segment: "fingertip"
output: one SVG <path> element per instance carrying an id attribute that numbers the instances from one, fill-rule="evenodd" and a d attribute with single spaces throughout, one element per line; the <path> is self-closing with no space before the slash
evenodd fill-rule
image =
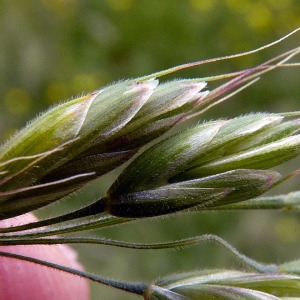
<path id="1" fill-rule="evenodd" d="M 60 299 L 80 299 L 85 300 L 89 299 L 89 285 L 88 280 L 79 277 L 68 273 L 25 261 L 0 256 L 0 283 L 1 299 L 12 300 L 25 299 L 41 299 L 45 300 Z M 83 270 L 83 266 L 77 261 L 77 254 L 75 250 L 68 246 L 64 245 L 28 245 L 24 246 L 1 246 L 0 249 L 4 251 L 19 254 L 44 260 L 76 269 Z M 27 214 L 18 217 L 0 221 L 0 227 L 5 227 L 22 224 L 37 220 L 32 214 Z"/>

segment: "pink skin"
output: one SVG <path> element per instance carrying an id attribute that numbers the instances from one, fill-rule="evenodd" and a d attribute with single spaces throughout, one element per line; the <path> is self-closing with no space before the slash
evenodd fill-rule
<path id="1" fill-rule="evenodd" d="M 16 259 L 8 258 L 0 256 L 0 299 L 11 300 L 36 300 L 41 299 L 45 300 L 76 299 L 85 300 L 89 299 L 89 290 L 88 281 L 82 278 L 43 266 Z M 29 246 L 1 246 L 0 250 L 37 258 L 77 269 L 83 270 L 82 265 L 77 262 L 77 256 L 75 251 L 67 245 L 31 245 Z M 17 217 L 0 221 L 0 227 L 6 227 L 14 225 L 19 225 L 37 220 L 31 213 Z"/>

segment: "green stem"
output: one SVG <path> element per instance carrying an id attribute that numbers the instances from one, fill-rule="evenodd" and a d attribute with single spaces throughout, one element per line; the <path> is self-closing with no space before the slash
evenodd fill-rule
<path id="1" fill-rule="evenodd" d="M 173 241 L 158 243 L 141 243 L 127 242 L 102 238 L 84 237 L 67 237 L 59 238 L 55 237 L 51 238 L 34 238 L 23 236 L 24 237 L 16 236 L 3 236 L 0 240 L 0 245 L 4 246 L 7 245 L 25 245 L 48 244 L 46 245 L 55 244 L 99 244 L 109 246 L 114 246 L 124 248 L 149 250 L 160 249 L 168 249 L 191 246 L 206 242 L 215 242 L 222 246 L 229 251 L 240 261 L 244 264 L 262 273 L 277 273 L 277 266 L 272 264 L 270 265 L 260 263 L 252 259 L 241 253 L 235 248 L 223 239 L 215 235 L 209 234 Z"/>
<path id="2" fill-rule="evenodd" d="M 249 55 L 256 53 L 273 46 L 281 42 L 286 39 L 300 30 L 300 26 L 298 28 L 286 35 L 273 42 L 253 50 L 248 51 L 236 54 L 230 55 L 227 56 L 214 58 L 196 62 L 184 64 L 161 71 L 139 78 L 142 80 L 147 80 L 151 78 L 157 77 L 161 77 L 181 70 L 193 67 L 198 66 L 209 63 L 221 61 L 237 58 Z"/>
<path id="3" fill-rule="evenodd" d="M 92 220 L 90 219 L 79 222 L 68 224 L 61 227 L 45 229 L 17 235 L 12 236 L 16 236 L 25 237 L 23 236 L 40 237 L 49 236 L 68 233 L 104 228 L 120 224 L 134 220 L 135 219 L 130 219 L 114 217 L 109 215 L 100 216 L 95 219 L 97 220 Z M 39 227 L 40 222 L 44 222 L 39 220 L 39 222 L 35 222 L 13 227 L 3 228 L 0 229 L 0 233 L 9 233 L 13 232 L 22 231 L 28 229 L 27 226 L 31 228 Z M 37 224 L 37 226 L 34 225 Z M 0 238 L 1 240 L 1 235 Z"/>
<path id="4" fill-rule="evenodd" d="M 279 209 L 289 211 L 300 211 L 300 191 L 296 191 L 285 195 L 280 195 L 264 197 L 261 197 L 240 202 L 228 205 L 225 205 L 213 208 L 215 210 L 237 210 L 270 209 Z M 202 210 L 212 210 L 212 208 L 205 208 Z"/>
<path id="5" fill-rule="evenodd" d="M 117 289 L 138 295 L 143 295 L 147 289 L 147 285 L 143 283 L 131 283 L 119 281 L 113 279 L 103 278 L 89 273 L 53 263 L 38 259 L 17 254 L 0 251 L 0 256 L 26 261 L 44 266 L 49 267 L 53 269 L 60 270 L 68 273 L 100 283 Z"/>
<path id="6" fill-rule="evenodd" d="M 105 204 L 105 198 L 103 198 L 89 205 L 75 211 L 73 211 L 64 215 L 62 215 L 55 217 L 43 220 L 22 225 L 18 226 L 14 226 L 6 228 L 0 228 L 0 233 L 4 233 L 20 231 L 32 229 L 51 225 L 69 221 L 73 221 L 73 220 L 85 217 L 94 216 L 98 214 L 100 214 L 104 212 Z M 109 217 L 110 219 L 113 217 Z"/>

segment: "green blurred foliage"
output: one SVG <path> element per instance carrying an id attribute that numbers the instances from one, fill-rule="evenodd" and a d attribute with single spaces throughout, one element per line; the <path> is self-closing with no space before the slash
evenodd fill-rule
<path id="1" fill-rule="evenodd" d="M 65 99 L 96 89 L 108 83 L 124 78 L 141 76 L 166 68 L 187 62 L 236 53 L 259 47 L 276 39 L 299 26 L 300 22 L 300 3 L 296 0 L 275 1 L 203 0 L 180 1 L 176 0 L 105 0 L 101 1 L 59 0 L 0 0 L 0 75 L 0 134 L 2 141 L 42 110 Z M 225 238 L 248 255 L 259 260 L 275 262 L 297 258 L 299 246 L 300 219 L 291 213 L 259 212 L 232 212 L 215 213 L 211 212 L 141 221 L 99 232 L 103 236 L 133 241 L 158 241 L 174 239 L 205 233 L 215 233 Z M 87 270 L 105 276 L 126 280 L 149 280 L 168 273 L 191 270 L 195 268 L 233 266 L 234 260 L 216 245 L 204 245 L 180 251 L 145 251 L 114 249 L 98 246 L 81 246 L 77 248 Z M 231 116 L 258 110 L 274 112 L 299 109 L 299 69 L 278 69 L 266 75 L 257 83 L 232 99 L 207 113 L 203 119 Z M 278 46 L 251 56 L 216 64 L 211 64 L 181 72 L 172 77 L 198 77 L 239 70 L 258 64 L 299 44 L 299 33 Z M 45 216 L 64 209 L 70 210 L 73 205 L 79 206 L 104 194 L 115 173 L 113 173 L 68 200 L 44 210 L 39 214 Z M 135 298 L 92 283 L 92 299 L 135 299 Z M 278 193 L 298 188 L 295 180 Z M 295 168 L 295 160 L 289 166 Z"/>

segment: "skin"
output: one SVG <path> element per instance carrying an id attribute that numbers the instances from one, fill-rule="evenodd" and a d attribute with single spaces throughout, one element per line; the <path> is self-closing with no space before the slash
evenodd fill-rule
<path id="1" fill-rule="evenodd" d="M 65 300 L 72 299 L 89 300 L 89 288 L 88 281 L 82 278 L 43 266 L 19 260 L 0 256 L 0 299 L 11 300 L 25 300 L 29 299 L 58 300 L 62 299 Z M 78 269 L 83 270 L 82 265 L 77 260 L 77 254 L 73 249 L 65 245 L 32 245 L 30 246 L 0 246 L 0 250 L 3 251 L 29 256 L 45 260 Z M 31 222 L 37 219 L 31 214 L 24 215 L 2 221 L 0 221 L 0 227 L 4 227 Z"/>

